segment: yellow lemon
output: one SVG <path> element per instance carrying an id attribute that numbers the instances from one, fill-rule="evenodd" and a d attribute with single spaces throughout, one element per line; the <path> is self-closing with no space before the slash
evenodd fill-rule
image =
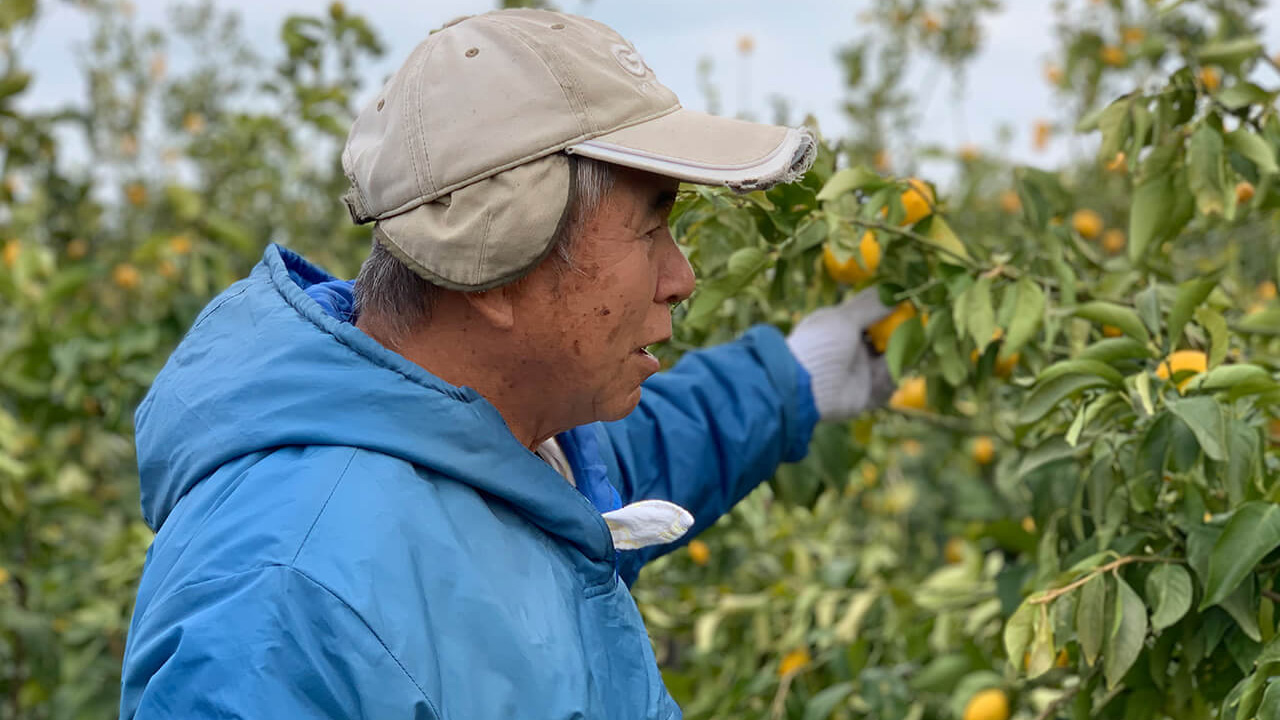
<path id="1" fill-rule="evenodd" d="M 1056 86 L 1061 84 L 1064 78 L 1063 70 L 1055 64 L 1048 64 L 1044 70 L 1044 79 L 1050 84 Z"/>
<path id="2" fill-rule="evenodd" d="M 1145 33 L 1144 29 L 1136 27 L 1123 28 L 1121 35 L 1123 42 L 1128 45 L 1140 44 L 1145 38 Z"/>
<path id="3" fill-rule="evenodd" d="M 1083 237 L 1090 240 L 1095 239 L 1101 232 L 1103 228 L 1103 221 L 1100 215 L 1096 212 L 1090 209 L 1077 210 L 1072 216 L 1072 227 Z"/>
<path id="4" fill-rule="evenodd" d="M 845 262 L 840 262 L 829 244 L 824 246 L 823 263 L 829 276 L 838 281 L 850 284 L 859 284 L 872 277 L 878 268 L 881 259 L 882 251 L 872 232 L 867 230 L 860 240 L 857 252 L 863 262 L 859 264 L 857 257 L 851 257 Z"/>
<path id="5" fill-rule="evenodd" d="M 890 315 L 868 327 L 867 332 L 877 352 L 885 353 L 890 339 L 897 327 L 907 320 L 915 316 L 917 312 L 914 306 L 909 300 L 897 306 Z"/>
<path id="6" fill-rule="evenodd" d="M 1004 692 L 999 689 L 991 688 L 975 693 L 966 706 L 962 718 L 966 720 L 1007 720 L 1010 712 L 1008 700 Z"/>
<path id="7" fill-rule="evenodd" d="M 966 144 L 960 148 L 958 155 L 961 160 L 965 162 L 973 162 L 977 160 L 981 157 L 981 151 L 976 145 L 970 144 Z"/>
<path id="8" fill-rule="evenodd" d="M 945 545 L 943 555 L 947 563 L 951 564 L 955 564 L 959 563 L 963 560 L 964 554 L 965 541 L 958 537 L 951 537 Z"/>
<path id="9" fill-rule="evenodd" d="M 8 570 L 4 567 L 0 565 L 0 584 L 4 584 L 8 582 L 11 576 Z"/>
<path id="10" fill-rule="evenodd" d="M 141 275 L 137 268 L 128 263 L 122 263 L 114 267 L 112 275 L 113 281 L 118 287 L 127 290 L 131 290 L 135 289 L 140 285 L 141 279 Z"/>
<path id="11" fill-rule="evenodd" d="M 1160 364 L 1156 371 L 1157 376 L 1163 380 L 1167 380 L 1172 376 L 1185 371 L 1192 371 L 1193 375 L 1189 375 L 1178 383 L 1178 388 L 1181 392 L 1195 375 L 1207 371 L 1207 357 L 1204 352 L 1196 350 L 1180 350 L 1172 353 Z"/>
<path id="12" fill-rule="evenodd" d="M 806 667 L 811 661 L 811 657 L 806 649 L 799 649 L 790 652 L 785 655 L 780 663 L 778 672 L 780 676 L 784 676 L 793 674 Z"/>
<path id="13" fill-rule="evenodd" d="M 132 182 L 125 186 L 125 195 L 128 202 L 135 207 L 143 205 L 147 200 L 148 194 L 145 186 L 139 182 Z"/>
<path id="14" fill-rule="evenodd" d="M 1240 181 L 1235 187 L 1235 193 L 1237 204 L 1244 204 L 1252 200 L 1255 194 L 1255 187 L 1247 181 Z"/>
<path id="15" fill-rule="evenodd" d="M 206 122 L 204 116 L 198 113 L 190 112 L 183 116 L 182 126 L 185 132 L 192 135 L 200 134 L 206 126 Z"/>
<path id="16" fill-rule="evenodd" d="M 189 237 L 184 234 L 179 234 L 170 238 L 168 242 L 168 246 L 171 252 L 178 255 L 184 255 L 190 252 L 192 248 L 192 243 Z"/>
<path id="17" fill-rule="evenodd" d="M 932 208 L 935 198 L 929 186 L 923 181 L 917 178 L 912 178 L 907 181 L 910 188 L 903 192 L 900 198 L 905 214 L 902 225 L 912 225 L 932 213 Z"/>
<path id="18" fill-rule="evenodd" d="M 1022 529 L 1028 533 L 1035 533 L 1037 528 L 1034 518 L 1030 516 L 1027 516 L 1022 519 L 1021 524 Z"/>
<path id="19" fill-rule="evenodd" d="M 1277 285 L 1272 281 L 1268 280 L 1260 283 L 1257 287 L 1257 295 L 1261 300 L 1268 301 L 1275 299 L 1277 296 Z"/>
<path id="20" fill-rule="evenodd" d="M 1044 120 L 1037 120 L 1033 126 L 1033 147 L 1038 151 L 1042 151 L 1046 149 L 1053 133 L 1053 128 L 1050 123 Z"/>
<path id="21" fill-rule="evenodd" d="M 1114 67 L 1119 67 L 1125 65 L 1128 59 L 1125 51 L 1117 46 L 1109 45 L 1103 47 L 1100 52 L 1099 57 L 1104 64 Z"/>
<path id="22" fill-rule="evenodd" d="M 1112 338 L 1124 336 L 1124 332 L 1118 327 L 1104 324 L 1101 329 L 1102 333 L 1105 337 Z"/>
<path id="23" fill-rule="evenodd" d="M 971 455 L 976 462 L 981 465 L 986 465 L 991 463 L 994 458 L 995 450 L 994 442 L 990 436 L 979 436 L 974 439 L 971 448 Z"/>
<path id="24" fill-rule="evenodd" d="M 891 397 L 888 405 L 892 408 L 901 410 L 903 409 L 924 410 L 928 407 L 927 392 L 927 384 L 924 377 L 911 377 L 904 380 Z"/>
<path id="25" fill-rule="evenodd" d="M 695 539 L 690 542 L 687 547 L 691 559 L 696 565 L 703 566 L 708 564 L 710 557 L 710 550 L 706 543 L 700 540 Z"/>
<path id="26" fill-rule="evenodd" d="M 1124 250 L 1126 243 L 1126 236 L 1123 230 L 1112 228 L 1105 231 L 1102 235 L 1101 244 L 1105 251 L 1111 254 L 1119 254 Z"/>
<path id="27" fill-rule="evenodd" d="M 1012 190 L 1005 190 L 1000 194 L 999 203 L 1001 210 L 1009 214 L 1015 214 L 1021 211 L 1021 203 L 1018 193 Z"/>
<path id="28" fill-rule="evenodd" d="M 11 268 L 16 265 L 21 253 L 21 244 L 19 240 L 15 239 L 10 239 L 5 244 L 3 250 L 3 262 L 5 266 Z"/>
<path id="29" fill-rule="evenodd" d="M 1124 172 L 1127 168 L 1127 158 L 1124 152 L 1120 150 L 1113 159 L 1106 164 L 1105 169 L 1110 172 L 1117 173 Z"/>
<path id="30" fill-rule="evenodd" d="M 88 254 L 89 249 L 87 241 L 81 238 L 75 238 L 68 243 L 66 247 L 66 253 L 69 259 L 76 260 L 83 258 Z"/>
<path id="31" fill-rule="evenodd" d="M 1221 75 L 1216 69 L 1209 67 L 1200 69 L 1199 78 L 1201 82 L 1209 92 L 1214 92 L 1221 86 Z"/>

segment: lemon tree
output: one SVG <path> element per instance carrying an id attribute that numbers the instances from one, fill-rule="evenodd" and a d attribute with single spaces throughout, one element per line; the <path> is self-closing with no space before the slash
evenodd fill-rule
<path id="1" fill-rule="evenodd" d="M 956 176 L 947 192 L 924 181 L 925 212 L 908 207 L 920 180 L 892 173 L 883 122 L 897 110 L 853 101 L 855 137 L 833 144 L 802 184 L 746 197 L 691 189 L 678 206 L 674 224 L 704 280 L 677 332 L 686 348 L 726 339 L 755 321 L 786 325 L 813 308 L 875 283 L 889 304 L 908 304 L 880 345 L 901 385 L 885 414 L 843 427 L 820 427 L 809 459 L 781 474 L 705 537 L 707 563 L 693 567 L 679 556 L 649 574 L 680 581 L 679 589 L 646 585 L 638 591 L 670 682 L 692 717 L 1129 718 L 1270 718 L 1280 711 L 1275 609 L 1280 553 L 1277 427 L 1280 318 L 1273 285 L 1280 271 L 1275 186 L 1280 135 L 1274 65 L 1252 21 L 1256 3 L 1094 4 L 1095 18 L 1079 23 L 1062 7 L 1060 51 L 1045 73 L 1063 96 L 1077 100 L 1080 113 L 1035 127 L 1035 144 L 1073 133 L 1097 151 L 1058 171 L 1008 165 L 967 147 L 955 154 Z M 874 14 L 876 38 L 849 50 L 850 86 L 871 96 L 901 87 L 891 68 L 869 79 L 867 56 L 903 57 L 909 47 L 962 63 L 981 4 L 948 3 L 939 27 L 924 21 L 917 5 L 885 3 Z"/>

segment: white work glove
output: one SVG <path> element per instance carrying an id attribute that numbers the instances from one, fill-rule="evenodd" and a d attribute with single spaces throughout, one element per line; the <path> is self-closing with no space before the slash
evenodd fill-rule
<path id="1" fill-rule="evenodd" d="M 876 352 L 864 338 L 863 330 L 889 315 L 893 309 L 881 303 L 876 288 L 870 288 L 836 306 L 818 309 L 798 323 L 786 340 L 791 352 L 811 376 L 812 392 L 821 420 L 845 420 L 882 405 L 889 399 L 895 387 L 883 356 Z"/>

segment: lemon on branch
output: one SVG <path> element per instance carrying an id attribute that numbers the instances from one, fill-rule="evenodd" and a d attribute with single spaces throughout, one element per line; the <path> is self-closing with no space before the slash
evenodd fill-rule
<path id="1" fill-rule="evenodd" d="M 1207 371 L 1207 357 L 1204 352 L 1196 350 L 1180 350 L 1172 353 L 1159 365 L 1156 371 L 1157 376 L 1163 380 L 1168 380 L 1174 376 L 1187 371 L 1192 372 L 1177 383 L 1180 393 L 1195 375 Z"/>
<path id="2" fill-rule="evenodd" d="M 918 178 L 911 178 L 907 181 L 910 188 L 902 193 L 900 200 L 905 212 L 905 216 L 902 221 L 902 225 L 912 225 L 932 213 L 932 208 L 935 198 L 929 186 L 923 181 Z"/>
<path id="3" fill-rule="evenodd" d="M 879 266 L 882 252 L 873 232 L 868 231 L 862 235 L 856 254 L 842 263 L 837 257 L 830 244 L 824 246 L 823 255 L 824 266 L 829 276 L 838 281 L 850 284 L 860 284 L 873 276 Z"/>
<path id="4" fill-rule="evenodd" d="M 1084 238 L 1090 240 L 1095 239 L 1101 232 L 1103 228 L 1103 221 L 1100 215 L 1096 212 L 1090 209 L 1082 209 L 1076 211 L 1072 216 L 1072 227 Z"/>
<path id="5" fill-rule="evenodd" d="M 889 403 L 890 408 L 901 410 L 905 409 L 920 410 L 926 410 L 928 405 L 926 380 L 922 377 L 912 377 L 904 380 L 895 391 L 891 397 Z"/>
<path id="6" fill-rule="evenodd" d="M 990 688 L 975 693 L 966 706 L 963 715 L 963 720 L 1007 720 L 1010 712 L 1008 699 L 1002 689 Z"/>
<path id="7" fill-rule="evenodd" d="M 908 300 L 896 306 L 890 315 L 868 327 L 867 332 L 877 352 L 884 353 L 888 347 L 889 341 L 897 327 L 909 319 L 916 316 L 917 312 L 913 304 Z"/>

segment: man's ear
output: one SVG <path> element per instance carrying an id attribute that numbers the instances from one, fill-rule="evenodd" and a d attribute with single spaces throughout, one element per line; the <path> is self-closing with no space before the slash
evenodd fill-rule
<path id="1" fill-rule="evenodd" d="M 515 303 L 514 282 L 499 287 L 483 291 L 464 293 L 464 297 L 476 313 L 483 317 L 496 328 L 502 330 L 510 330 L 515 325 Z"/>

